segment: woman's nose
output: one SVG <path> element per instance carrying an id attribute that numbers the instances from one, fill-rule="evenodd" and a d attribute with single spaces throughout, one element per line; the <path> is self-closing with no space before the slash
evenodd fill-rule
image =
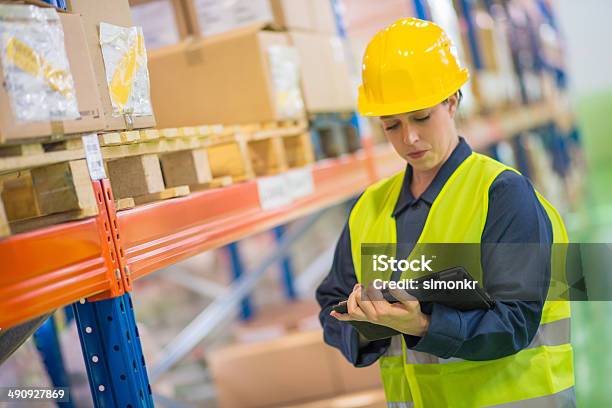
<path id="1" fill-rule="evenodd" d="M 419 138 L 417 133 L 416 130 L 409 127 L 405 127 L 404 129 L 403 140 L 405 144 L 410 145 L 411 145 L 417 142 Z"/>

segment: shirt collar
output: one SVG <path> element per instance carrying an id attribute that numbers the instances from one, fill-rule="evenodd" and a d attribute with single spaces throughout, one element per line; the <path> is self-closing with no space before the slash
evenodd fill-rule
<path id="1" fill-rule="evenodd" d="M 412 176 L 412 167 L 407 164 L 400 194 L 393 213 L 394 218 L 406 208 L 419 200 L 423 200 L 431 206 L 448 179 L 464 160 L 471 155 L 472 150 L 463 137 L 459 137 L 459 142 L 447 160 L 441 167 L 431 183 L 419 198 L 415 198 L 412 193 L 410 187 Z"/>

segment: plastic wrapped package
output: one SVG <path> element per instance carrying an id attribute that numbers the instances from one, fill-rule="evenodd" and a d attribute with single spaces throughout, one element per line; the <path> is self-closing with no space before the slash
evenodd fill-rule
<path id="1" fill-rule="evenodd" d="M 1 57 L 5 84 L 15 118 L 19 122 L 58 121 L 79 118 L 79 113 L 74 83 L 66 53 L 63 29 L 55 9 L 23 5 L 0 5 L 0 35 Z"/>
<path id="2" fill-rule="evenodd" d="M 280 118 L 294 118 L 303 116 L 304 106 L 300 85 L 299 64 L 299 56 L 295 48 L 281 45 L 268 46 L 268 57 L 270 74 L 273 85 L 274 95 L 277 113 Z"/>
<path id="3" fill-rule="evenodd" d="M 100 23 L 100 40 L 106 75 L 107 82 L 113 108 L 113 116 L 148 116 L 153 114 L 151 104 L 149 78 L 147 64 L 147 58 L 142 27 L 121 27 L 106 23 Z"/>

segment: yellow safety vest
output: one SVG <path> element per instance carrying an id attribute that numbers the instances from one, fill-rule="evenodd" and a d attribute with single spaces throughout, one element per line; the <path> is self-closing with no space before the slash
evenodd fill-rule
<path id="1" fill-rule="evenodd" d="M 486 406 L 519 407 L 574 407 L 575 403 L 572 347 L 570 343 L 570 307 L 568 301 L 547 300 L 544 305 L 540 326 L 531 344 L 516 354 L 495 360 L 483 361 L 469 361 L 456 358 L 443 359 L 433 355 L 407 349 L 402 336 L 394 336 L 386 353 L 379 361 L 388 407 L 482 407 Z M 433 203 L 417 245 L 431 243 L 480 243 L 488 212 L 489 188 L 497 176 L 505 170 L 516 171 L 490 158 L 473 152 L 452 174 Z M 396 224 L 392 214 L 401 190 L 404 172 L 370 186 L 355 205 L 349 218 L 352 256 L 358 282 L 362 282 L 361 243 L 397 243 Z M 554 244 L 568 243 L 567 233 L 558 212 L 540 194 L 536 193 L 552 224 Z M 563 245 L 554 245 L 552 251 L 551 282 L 564 258 Z M 551 295 L 556 286 L 552 284 L 547 299 L 560 299 Z"/>

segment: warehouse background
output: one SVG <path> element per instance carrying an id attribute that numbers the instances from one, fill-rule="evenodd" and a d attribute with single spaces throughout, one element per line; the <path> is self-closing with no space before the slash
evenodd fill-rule
<path id="1" fill-rule="evenodd" d="M 377 368 L 356 370 L 322 342 L 313 296 L 316 285 L 328 271 L 336 241 L 358 188 L 341 185 L 348 180 L 331 171 L 322 174 L 332 188 L 319 193 L 316 169 L 350 165 L 360 157 L 375 157 L 379 176 L 401 168 L 375 122 L 354 115 L 360 60 L 365 44 L 376 31 L 404 16 L 431 17 L 450 32 L 472 74 L 461 116 L 461 130 L 475 148 L 521 170 L 561 210 L 573 242 L 612 243 L 612 148 L 608 140 L 612 129 L 612 55 L 610 49 L 612 4 L 605 0 L 365 0 L 259 1 L 159 0 L 55 1 L 59 11 L 80 111 L 101 111 L 102 116 L 62 122 L 66 140 L 77 140 L 81 133 L 96 133 L 121 222 L 142 223 L 142 229 L 123 230 L 123 239 L 132 240 L 131 254 L 144 256 L 145 234 L 182 216 L 171 208 L 195 199 L 222 222 L 231 218 L 240 227 L 252 213 L 240 188 L 256 182 L 260 211 L 271 218 L 251 230 L 222 232 L 242 238 L 234 243 L 221 239 L 180 262 L 168 262 L 159 270 L 143 267 L 142 277 L 133 282 L 132 301 L 156 406 L 287 407 L 380 407 L 382 395 Z M 0 229 L 0 248 L 15 248 L 22 231 L 35 231 L 99 213 L 74 182 L 47 176 L 70 173 L 72 181 L 89 184 L 85 160 L 62 159 L 42 168 L 40 163 L 14 160 L 13 150 L 42 149 L 47 156 L 59 139 L 39 139 L 57 133 L 57 120 L 25 126 L 14 120 L 8 104 L 0 104 L 0 175 L 3 181 L 2 197 L 7 219 Z M 74 406 L 92 406 L 92 396 L 72 308 L 58 308 L 53 317 L 0 366 L 0 386 L 41 386 L 69 382 Z M 579 406 L 606 406 L 612 403 L 606 378 L 612 367 L 607 345 L 612 343 L 612 302 L 574 302 L 572 336 Z M 111 69 L 130 48 L 108 36 L 109 48 L 100 47 L 100 21 L 120 26 L 141 26 L 147 52 L 135 47 L 139 67 L 130 97 L 124 100 L 108 93 Z M 243 282 L 252 276 L 246 297 L 233 308 L 222 302 L 235 296 L 236 282 Z M 14 280 L 8 267 L 0 272 L 0 282 L 8 299 Z M 205 201 L 207 194 L 228 194 L 226 201 Z M 296 239 L 284 257 L 280 250 L 288 236 Z M 0 32 L 5 31 L 11 16 L 0 12 Z M 1 91 L 4 101 L 17 98 L 10 87 Z M 124 33 L 127 43 L 138 40 L 138 30 Z M 586 284 L 602 286 L 610 294 L 612 284 L 591 280 Z M 48 342 L 57 336 L 62 354 L 58 360 L 57 348 Z M 64 199 L 66 189 L 74 190 L 75 200 Z M 109 58 L 112 47 L 120 53 Z"/>

